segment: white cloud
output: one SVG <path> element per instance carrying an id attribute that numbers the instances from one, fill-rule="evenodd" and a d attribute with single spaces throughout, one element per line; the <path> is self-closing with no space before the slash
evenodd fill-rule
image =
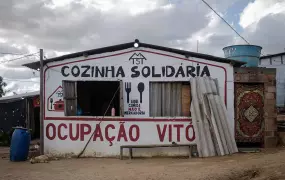
<path id="1" fill-rule="evenodd" d="M 15 0 L 13 1 L 0 1 L 0 51 L 7 51 L 15 53 L 30 53 L 37 52 L 39 48 L 43 48 L 46 56 L 48 58 L 78 51 L 92 49 L 132 41 L 137 38 L 143 42 L 193 51 L 197 50 L 197 40 L 199 40 L 199 52 L 220 56 L 223 56 L 222 47 L 236 43 L 243 43 L 229 27 L 217 16 L 200 0 L 108 0 L 40 0 L 36 1 L 32 0 Z M 283 50 L 285 46 L 283 42 L 284 37 L 283 33 L 284 25 L 283 17 L 285 5 L 285 0 L 256 0 L 252 3 L 249 3 L 241 14 L 239 23 L 245 29 L 243 34 L 251 43 L 263 46 L 265 51 L 270 53 Z M 37 56 L 26 58 L 8 63 L 5 63 L 5 67 L 0 66 L 0 75 L 6 76 L 12 79 L 25 78 L 29 79 L 33 77 L 33 71 L 26 69 L 17 73 L 12 69 L 24 63 L 38 60 Z M 230 12 L 226 12 L 227 8 L 238 0 L 208 0 L 207 2 L 222 15 Z M 19 56 L 6 56 L 4 57 L 0 55 L 0 65 L 1 61 L 18 57 Z"/>
<path id="2" fill-rule="evenodd" d="M 128 13 L 132 15 L 136 15 L 148 12 L 154 10 L 158 8 L 162 8 L 169 5 L 169 0 L 118 0 L 82 0 L 77 2 L 85 6 L 86 7 L 91 7 L 106 13 L 112 13 L 110 14 L 117 13 Z M 63 0 L 57 1 L 59 0 L 53 0 L 51 4 L 48 6 L 54 9 L 56 9 L 55 8 L 68 6 L 70 4 L 71 0 Z"/>
<path id="3" fill-rule="evenodd" d="M 48 58 L 74 52 L 102 47 L 122 43 L 130 42 L 137 38 L 141 41 L 147 43 L 178 48 L 192 51 L 196 51 L 196 47 L 197 39 L 199 39 L 199 52 L 223 56 L 222 48 L 233 40 L 234 34 L 201 0 L 110 0 L 14 0 L 12 1 L 0 1 L 0 51 L 6 51 L 23 54 L 37 52 L 40 48 L 44 49 L 45 54 Z M 12 89 L 24 91 L 39 87 L 34 85 L 33 82 L 20 82 L 19 79 L 26 79 L 29 81 L 34 78 L 33 71 L 26 69 L 13 69 L 21 64 L 38 60 L 38 56 L 26 58 L 4 64 L 5 66 L 0 66 L 0 73 L 4 78 L 15 79 L 16 81 L 11 83 L 17 84 L 17 86 L 11 84 Z M 219 12 L 225 13 L 228 6 L 238 0 L 208 0 L 207 2 L 211 5 Z M 5 60 L 18 57 L 19 56 L 6 56 L 0 58 L 0 64 Z"/>
<path id="4" fill-rule="evenodd" d="M 223 53 L 222 48 L 233 43 L 233 39 L 235 38 L 236 34 L 232 31 L 229 28 L 217 15 L 212 12 L 211 12 L 205 16 L 209 19 L 209 22 L 206 27 L 203 28 L 199 30 L 192 34 L 190 38 L 188 38 L 185 46 L 189 49 L 196 51 L 198 44 L 198 52 L 201 53 L 214 55 L 224 57 Z"/>
<path id="5" fill-rule="evenodd" d="M 244 28 L 246 28 L 253 24 L 257 23 L 263 18 L 269 15 L 279 14 L 281 13 L 285 13 L 285 1 L 283 0 L 256 0 L 253 2 L 248 4 L 241 14 L 240 18 L 240 22 L 239 24 Z"/>
<path id="6" fill-rule="evenodd" d="M 27 93 L 29 92 L 38 91 L 40 87 L 39 88 L 39 83 L 38 79 L 29 79 L 31 80 L 22 81 L 24 80 L 19 80 L 7 81 L 7 80 L 5 81 L 9 83 L 8 84 L 5 88 L 6 91 L 9 91 L 4 95 L 6 96 L 10 96 L 14 94 L 14 93 L 19 94 Z"/>
<path id="7" fill-rule="evenodd" d="M 251 3 L 245 8 L 241 14 L 240 19 L 240 24 L 244 29 L 243 35 L 251 44 L 258 45 L 263 47 L 262 54 L 264 55 L 277 53 L 284 52 L 285 44 L 285 35 L 284 31 L 285 27 L 285 0 L 256 0 L 255 2 Z M 234 43 L 239 44 L 245 43 L 240 39 L 236 39 Z"/>

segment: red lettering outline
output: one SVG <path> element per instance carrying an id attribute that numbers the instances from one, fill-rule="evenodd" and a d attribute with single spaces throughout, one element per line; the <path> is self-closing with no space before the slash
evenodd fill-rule
<path id="1" fill-rule="evenodd" d="M 90 134 L 91 132 L 91 126 L 88 124 L 81 124 L 80 127 L 80 140 L 83 141 L 84 141 L 84 136 Z M 87 131 L 85 131 L 85 127 L 87 127 Z"/>
<path id="2" fill-rule="evenodd" d="M 93 141 L 97 141 L 95 140 L 99 137 L 100 140 L 103 141 L 103 138 L 101 129 L 100 124 L 96 124 L 96 128 L 94 134 Z"/>
<path id="3" fill-rule="evenodd" d="M 160 142 L 163 142 L 165 137 L 166 130 L 167 126 L 165 123 L 163 126 L 163 130 L 161 133 L 160 125 L 159 124 L 155 125 L 157 126 L 157 129 Z"/>
<path id="4" fill-rule="evenodd" d="M 192 124 L 191 124 L 187 126 L 185 130 L 186 138 L 188 141 L 193 142 L 191 141 L 195 140 L 195 132 Z M 189 137 L 189 129 L 192 128 L 193 134 L 192 138 Z"/>
<path id="5" fill-rule="evenodd" d="M 53 123 L 49 123 L 46 127 L 46 137 L 50 140 L 51 140 L 55 139 L 56 135 L 56 127 Z M 51 137 L 49 133 L 49 128 L 52 127 L 53 133 L 53 134 Z"/>
<path id="6" fill-rule="evenodd" d="M 76 131 L 76 135 L 74 138 L 73 134 L 72 123 L 70 123 L 69 126 L 69 136 L 72 141 L 74 141 L 78 140 L 80 132 L 79 125 L 80 127 L 80 124 L 76 124 L 76 128 L 75 133 Z"/>
<path id="7" fill-rule="evenodd" d="M 140 129 L 138 125 L 131 125 L 129 129 L 129 137 L 131 141 L 135 142 L 139 139 L 140 135 Z M 133 136 L 133 132 L 132 134 L 134 127 L 136 130 L 136 137 L 134 138 Z"/>
<path id="8" fill-rule="evenodd" d="M 63 124 L 59 124 L 58 129 L 58 137 L 60 140 L 64 140 L 67 139 L 67 135 L 62 136 L 61 131 L 61 127 L 65 127 L 63 128 L 67 129 L 67 125 L 62 123 Z"/>
<path id="9" fill-rule="evenodd" d="M 180 142 L 180 129 L 184 127 L 184 125 L 182 124 L 174 124 L 176 125 L 172 125 L 177 128 L 177 142 Z"/>
<path id="10" fill-rule="evenodd" d="M 117 141 L 120 141 L 122 137 L 123 138 L 125 138 L 123 139 L 127 142 L 128 141 L 127 138 L 125 130 L 124 123 L 122 123 L 121 122 L 119 131 Z"/>

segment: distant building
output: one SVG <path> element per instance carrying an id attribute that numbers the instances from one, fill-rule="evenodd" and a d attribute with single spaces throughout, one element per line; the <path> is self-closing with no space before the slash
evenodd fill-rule
<path id="1" fill-rule="evenodd" d="M 276 91 L 277 108 L 278 106 L 279 113 L 285 113 L 285 52 L 284 52 L 276 54 L 268 55 L 260 57 L 259 66 L 260 67 L 272 68 L 276 68 Z"/>
<path id="2" fill-rule="evenodd" d="M 0 129 L 1 133 L 5 133 L 9 134 L 13 131 L 13 127 L 19 126 L 31 129 L 31 135 L 32 139 L 39 138 L 40 136 L 40 130 L 39 128 L 40 124 L 39 117 L 40 110 L 39 103 L 40 103 L 39 96 L 39 91 L 35 91 L 35 92 L 14 95 L 0 98 Z"/>

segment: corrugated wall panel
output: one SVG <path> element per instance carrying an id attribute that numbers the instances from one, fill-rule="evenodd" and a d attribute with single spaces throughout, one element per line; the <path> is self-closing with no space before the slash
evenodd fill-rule
<path id="1" fill-rule="evenodd" d="M 218 83 L 214 80 L 209 77 L 199 77 L 191 79 L 191 89 L 192 99 L 191 108 L 191 112 L 193 119 L 194 126 L 197 133 L 197 143 L 199 155 L 201 157 L 206 157 L 218 155 L 222 155 L 229 154 L 237 152 L 236 142 L 230 133 L 227 113 L 224 102 L 223 102 L 218 94 Z"/>
<path id="2" fill-rule="evenodd" d="M 7 132 L 12 131 L 12 127 L 19 126 L 26 127 L 26 104 L 25 100 L 18 100 L 20 101 L 16 101 L 7 103 L 0 103 L 0 131 Z"/>

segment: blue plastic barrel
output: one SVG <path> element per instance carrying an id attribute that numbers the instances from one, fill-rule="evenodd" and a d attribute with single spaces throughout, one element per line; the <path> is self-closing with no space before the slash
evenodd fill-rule
<path id="1" fill-rule="evenodd" d="M 29 130 L 25 128 L 21 127 L 16 127 L 13 129 L 15 129 L 12 135 L 10 150 L 10 161 L 26 161 L 28 156 L 29 151 L 30 139 L 31 139 Z"/>

